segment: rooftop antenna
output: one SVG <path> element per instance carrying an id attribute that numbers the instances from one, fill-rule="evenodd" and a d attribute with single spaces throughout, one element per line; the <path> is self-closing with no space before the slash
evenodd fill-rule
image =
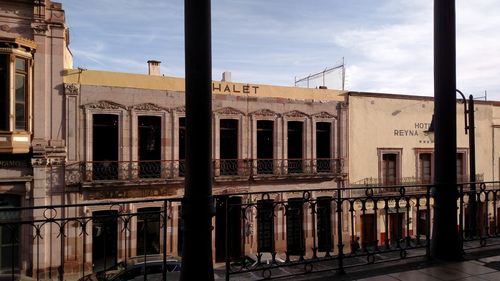
<path id="1" fill-rule="evenodd" d="M 484 96 L 474 97 L 474 99 L 477 99 L 475 100 L 480 99 L 484 99 L 484 101 L 487 101 L 487 92 L 485 89 L 484 94 Z"/>
<path id="2" fill-rule="evenodd" d="M 329 68 L 325 68 L 323 71 L 315 73 L 299 79 L 295 75 L 295 84 L 294 82 L 295 87 L 302 86 L 307 88 L 314 87 L 318 87 L 325 88 L 329 75 L 340 72 L 341 78 L 339 85 L 343 91 L 345 87 L 345 67 L 344 56 L 340 63 L 335 66 Z"/>

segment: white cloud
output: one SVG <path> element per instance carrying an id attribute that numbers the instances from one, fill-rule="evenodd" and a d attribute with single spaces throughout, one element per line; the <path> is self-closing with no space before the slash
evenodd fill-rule
<path id="1" fill-rule="evenodd" d="M 234 80 L 256 83 L 292 85 L 295 76 L 305 76 L 334 65 L 344 56 L 347 64 L 347 86 L 349 90 L 428 95 L 433 95 L 433 1 L 409 0 L 349 1 L 335 0 L 317 0 L 313 2 L 300 0 L 220 0 L 212 2 L 213 79 L 219 79 L 221 70 L 232 70 Z M 116 5 L 116 0 L 88 0 L 64 3 L 72 32 L 72 48 L 75 55 L 75 63 L 92 68 L 127 71 L 145 73 L 145 61 L 152 58 L 162 60 L 167 75 L 184 76 L 183 0 L 158 1 L 122 0 L 123 5 Z M 496 0 L 457 0 L 457 87 L 467 93 L 478 94 L 488 89 L 490 97 L 500 100 L 500 57 L 497 53 L 500 48 L 500 2 Z"/>

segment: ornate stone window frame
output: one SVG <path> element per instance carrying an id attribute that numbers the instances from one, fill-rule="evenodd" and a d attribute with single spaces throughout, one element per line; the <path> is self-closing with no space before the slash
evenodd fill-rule
<path id="1" fill-rule="evenodd" d="M 179 122 L 179 118 L 186 118 L 185 106 L 181 106 L 175 108 L 171 110 L 172 114 L 172 139 L 171 154 L 173 161 L 173 177 L 179 177 L 179 166 L 185 164 L 180 162 L 179 151 L 179 133 L 180 127 Z"/>
<path id="2" fill-rule="evenodd" d="M 330 139 L 331 143 L 330 150 L 331 159 L 335 159 L 339 158 L 338 151 L 337 131 L 338 125 L 338 119 L 336 115 L 329 113 L 325 111 L 322 111 L 311 115 L 312 123 L 312 129 L 311 127 L 312 135 L 311 145 L 312 149 L 311 154 L 312 152 L 313 169 L 313 173 L 316 173 L 317 152 L 316 139 L 316 126 L 318 122 L 326 123 L 330 123 Z M 334 166 L 331 167 L 334 168 Z"/>
<path id="3" fill-rule="evenodd" d="M 280 133 L 282 124 L 279 122 L 280 114 L 276 112 L 269 109 L 260 109 L 249 113 L 251 128 L 251 133 L 250 154 L 252 162 L 252 174 L 257 175 L 257 121 L 265 120 L 274 122 L 273 131 L 273 174 L 279 174 L 280 170 L 279 168 L 280 166 L 279 159 L 282 152 L 282 143 L 283 141 Z"/>
<path id="4" fill-rule="evenodd" d="M 171 177 L 171 163 L 165 160 L 171 159 L 170 150 L 165 145 L 165 140 L 169 139 L 172 132 L 169 129 L 171 121 L 170 109 L 161 106 L 154 103 L 143 103 L 135 105 L 129 107 L 131 124 L 130 128 L 131 134 L 131 143 L 132 153 L 131 158 L 132 162 L 132 171 L 138 171 L 139 151 L 138 142 L 139 144 L 138 127 L 138 118 L 141 116 L 153 116 L 161 118 L 161 164 L 161 178 Z M 139 176 L 134 173 L 133 177 L 135 178 Z"/>
<path id="5" fill-rule="evenodd" d="M 417 181 L 417 183 L 421 183 L 421 176 L 420 159 L 420 155 L 423 154 L 431 154 L 431 182 L 433 181 L 434 175 L 434 167 L 435 163 L 434 154 L 434 149 L 432 148 L 415 148 L 415 177 Z"/>
<path id="6" fill-rule="evenodd" d="M 129 149 L 124 149 L 130 145 L 129 134 L 127 134 L 130 130 L 129 126 L 130 126 L 128 110 L 126 106 L 110 101 L 102 100 L 97 102 L 82 105 L 84 112 L 85 128 L 84 137 L 85 135 L 84 152 L 84 160 L 86 163 L 85 171 L 86 169 L 86 180 L 92 179 L 92 169 L 93 153 L 92 148 L 93 142 L 93 114 L 103 114 L 118 115 L 118 143 L 119 149 L 118 158 L 118 162 L 130 160 Z M 121 167 L 119 169 L 119 178 L 122 179 L 127 177 L 126 172 L 128 169 Z"/>
<path id="7" fill-rule="evenodd" d="M 238 120 L 238 164 L 238 174 L 242 174 L 246 164 L 241 162 L 247 154 L 245 142 L 248 141 L 247 131 L 243 128 L 247 128 L 246 119 L 246 114 L 239 110 L 232 107 L 224 107 L 213 111 L 213 133 L 214 137 L 213 146 L 213 152 L 215 161 L 214 166 L 214 176 L 220 176 L 220 119 L 229 119 Z"/>
<path id="8" fill-rule="evenodd" d="M 383 185 L 383 155 L 388 154 L 396 154 L 396 184 L 399 184 L 401 180 L 402 176 L 402 162 L 403 148 L 377 148 L 378 160 L 378 171 L 379 183 Z"/>
<path id="9" fill-rule="evenodd" d="M 309 138 L 312 125 L 312 121 L 311 116 L 301 111 L 297 110 L 294 110 L 283 113 L 282 115 L 283 151 L 283 161 L 282 166 L 283 174 L 288 174 L 288 121 L 296 121 L 303 122 L 304 126 L 303 125 L 302 140 L 303 144 L 302 148 L 303 168 L 303 173 L 308 173 L 312 172 L 312 163 L 308 162 L 312 157 L 312 150 L 310 149 L 311 145 L 311 138 Z"/>

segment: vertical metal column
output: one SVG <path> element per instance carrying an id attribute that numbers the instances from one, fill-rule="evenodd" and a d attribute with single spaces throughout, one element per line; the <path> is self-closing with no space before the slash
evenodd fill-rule
<path id="1" fill-rule="evenodd" d="M 433 189 L 434 201 L 434 212 L 433 229 L 431 245 L 431 257 L 446 260 L 458 260 L 462 258 L 461 244 L 457 229 L 457 193 L 456 154 L 457 150 L 456 133 L 456 56 L 455 33 L 455 0 L 434 0 L 434 78 L 435 106 L 434 110 L 435 122 L 435 185 Z"/>
<path id="2" fill-rule="evenodd" d="M 199 280 L 200 276 L 205 280 L 214 280 L 212 256 L 212 228 L 211 221 L 213 214 L 212 181 L 212 140 L 211 136 L 212 128 L 212 82 L 211 49 L 211 0 L 185 0 L 185 79 L 186 87 L 185 91 L 186 111 L 186 167 L 185 190 L 182 206 L 182 215 L 185 223 L 184 228 L 183 250 L 181 274 L 181 280 Z"/>
<path id="3" fill-rule="evenodd" d="M 472 95 L 469 96 L 468 109 L 467 111 L 468 115 L 468 131 L 469 137 L 469 175 L 471 184 L 470 188 L 469 205 L 470 203 L 469 218 L 469 224 L 470 228 L 469 235 L 472 237 L 476 236 L 477 230 L 476 219 L 477 221 L 477 211 L 476 188 L 476 169 L 475 156 L 475 126 L 474 101 Z"/>

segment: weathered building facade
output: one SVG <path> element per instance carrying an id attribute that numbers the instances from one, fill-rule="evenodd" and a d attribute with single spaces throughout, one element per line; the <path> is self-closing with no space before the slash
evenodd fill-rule
<path id="1" fill-rule="evenodd" d="M 0 187 L 2 207 L 27 207 L 37 205 L 57 204 L 63 201 L 63 173 L 62 169 L 66 155 L 64 139 L 59 125 L 63 119 L 63 97 L 61 93 L 63 81 L 60 71 L 65 68 L 71 68 L 72 60 L 67 46 L 69 41 L 65 19 L 61 4 L 48 1 L 0 1 L 0 160 Z M 34 250 L 33 238 L 34 232 L 28 227 L 19 225 L 11 228 L 2 225 L 1 247 L 2 251 L 0 266 L 2 272 L 9 271 L 13 268 L 18 271 L 31 272 L 34 263 L 44 264 L 47 259 L 39 260 L 31 254 Z M 35 218 L 44 216 L 39 212 L 35 211 L 24 214 L 13 212 L 4 214 L 2 219 L 18 219 L 24 215 Z M 52 246 L 45 243 L 39 249 L 48 256 Z M 48 235 L 51 230 L 47 228 L 40 230 L 40 235 Z M 10 251 L 16 255 L 9 256 Z"/>
<path id="2" fill-rule="evenodd" d="M 50 219 L 50 223 L 25 224 L 10 232 L 14 239 L 2 238 L 2 253 L 17 253 L 10 260 L 1 260 L 2 271 L 42 278 L 54 276 L 64 268 L 66 275 L 84 270 L 88 272 L 100 270 L 124 258 L 144 253 L 152 254 L 161 252 L 168 240 L 168 254 L 180 254 L 181 237 L 180 203 L 161 204 L 153 199 L 181 197 L 183 193 L 185 145 L 184 79 L 160 76 L 159 61 L 150 61 L 150 75 L 143 75 L 72 69 L 68 30 L 61 4 L 48 1 L 20 1 L 1 2 L 0 35 L 3 83 L 0 137 L 1 169 L 0 177 L 1 197 L 4 207 L 30 207 L 18 215 L 33 221 Z M 308 89 L 213 81 L 213 152 L 214 194 L 337 187 L 345 175 L 343 167 L 344 149 L 342 138 L 346 128 L 342 92 L 324 89 Z M 144 228 L 144 212 L 154 212 L 161 209 L 169 212 L 165 233 L 160 231 L 159 216 L 149 223 L 146 240 L 137 233 Z M 241 251 L 255 251 L 254 221 L 241 222 L 241 229 L 245 229 L 245 245 Z M 214 249 L 223 249 L 225 233 L 217 229 L 214 233 Z M 284 221 L 283 217 L 276 221 L 276 235 L 284 242 Z M 100 204 L 120 200 L 136 200 L 136 202 L 110 208 Z M 217 205 L 214 225 L 223 223 L 223 205 Z M 137 214 L 129 220 L 108 219 L 117 213 Z M 82 217 L 90 218 L 59 224 L 51 220 Z M 225 252 L 214 250 L 217 261 L 223 259 Z M 238 201 L 256 200 L 243 195 Z"/>
<path id="3" fill-rule="evenodd" d="M 0 227 L 11 234 L 0 237 L 0 271 L 48 279 L 65 269 L 66 274 L 97 271 L 135 255 L 164 253 L 180 255 L 182 251 L 182 210 L 179 198 L 183 196 L 184 182 L 185 136 L 184 79 L 160 75 L 160 61 L 149 61 L 149 75 L 73 69 L 68 30 L 61 4 L 46 0 L 34 1 L 0 1 L 0 200 L 2 208 L 27 207 L 22 213 L 3 212 L 0 219 L 10 221 L 22 217 L 34 222 L 14 228 Z M 234 246 L 229 254 L 236 257 L 260 250 L 258 208 L 238 209 L 226 218 L 227 204 L 258 205 L 266 200 L 278 202 L 275 209 L 271 208 L 271 252 L 283 252 L 291 247 L 289 232 L 299 233 L 300 255 L 317 244 L 316 240 L 328 241 L 329 247 L 318 247 L 322 252 L 338 254 L 340 241 L 348 245 L 358 235 L 363 243 L 395 242 L 403 236 L 427 235 L 420 231 L 432 211 L 414 201 L 404 205 L 392 201 L 378 206 L 372 201 L 351 200 L 337 210 L 332 198 L 353 195 L 339 190 L 348 186 L 394 185 L 432 182 L 433 144 L 424 131 L 428 129 L 433 109 L 432 98 L 238 83 L 231 82 L 227 72 L 221 81 L 213 81 L 213 192 L 218 198 L 215 205 L 213 249 L 215 261 L 225 260 L 227 241 Z M 476 130 L 477 172 L 485 180 L 498 180 L 500 176 L 500 130 L 500 114 L 498 102 L 478 102 L 476 106 Z M 457 175 L 466 177 L 469 165 L 467 136 L 461 134 L 463 125 L 462 104 L 458 104 L 458 137 Z M 335 238 L 331 231 L 320 239 L 316 226 L 329 228 L 344 221 Z M 319 205 L 331 214 L 318 223 L 315 211 Z M 323 196 L 323 203 L 309 204 L 306 195 L 315 199 Z M 298 212 L 293 220 L 288 212 L 290 208 Z M 14 253 L 11 259 L 4 259 L 4 253 Z M 233 225 L 226 234 L 226 225 Z"/>
<path id="4" fill-rule="evenodd" d="M 346 99 L 348 110 L 348 134 L 346 138 L 348 149 L 346 162 L 349 186 L 406 186 L 431 184 L 434 179 L 434 146 L 432 135 L 428 133 L 433 113 L 434 105 L 432 97 L 397 95 L 375 93 L 349 92 Z M 427 224 L 427 219 L 432 218 L 433 210 L 426 209 L 425 200 L 418 202 L 415 198 L 409 202 L 396 202 L 397 200 L 377 206 L 373 202 L 369 206 L 355 205 L 354 235 L 361 237 L 361 241 L 377 241 L 382 244 L 388 239 L 395 242 L 408 234 L 413 237 Z M 500 155 L 498 148 L 500 141 L 498 128 L 500 124 L 500 104 L 495 101 L 486 101 L 476 100 L 474 108 L 475 117 L 476 165 L 476 177 L 478 181 L 494 181 L 499 179 Z M 460 184 L 469 182 L 470 164 L 469 157 L 470 149 L 468 136 L 465 132 L 464 103 L 457 97 L 457 154 L 456 163 L 449 163 L 457 166 L 457 179 Z M 500 213 L 491 202 L 485 203 L 484 197 L 479 207 L 478 224 L 484 229 L 496 229 Z M 469 225 L 469 207 L 467 201 L 463 211 L 466 215 L 459 219 L 465 226 Z M 427 188 L 421 188 L 420 192 L 425 192 Z M 411 207 L 406 209 L 408 203 Z M 391 208 L 384 209 L 387 205 Z"/>
<path id="5" fill-rule="evenodd" d="M 184 159 L 186 151 L 184 144 L 185 115 L 184 104 L 184 79 L 170 77 L 104 72 L 85 70 L 68 70 L 65 75 L 66 120 L 68 151 L 66 166 L 66 187 L 74 187 L 80 202 L 117 199 L 148 198 L 159 196 L 183 196 Z M 343 98 L 338 91 L 322 89 L 307 89 L 213 81 L 213 153 L 214 195 L 250 192 L 301 190 L 316 188 L 336 188 L 345 176 L 343 168 L 343 145 L 342 138 L 345 128 Z M 180 234 L 179 221 L 180 206 L 176 205 L 168 222 L 174 238 L 169 254 L 179 254 L 178 238 Z M 222 260 L 224 255 L 223 248 L 225 241 L 222 227 L 216 227 L 214 245 L 217 260 Z M 248 232 L 247 245 L 241 251 L 255 251 L 249 244 L 255 244 L 252 227 L 253 221 L 243 228 Z M 217 205 L 214 225 L 223 223 L 223 205 Z M 132 256 L 136 253 L 135 233 L 132 225 Z M 129 210 L 139 211 L 145 207 L 135 203 Z M 241 196 L 239 203 L 251 199 L 247 196 Z M 281 231 L 276 227 L 278 238 Z"/>

